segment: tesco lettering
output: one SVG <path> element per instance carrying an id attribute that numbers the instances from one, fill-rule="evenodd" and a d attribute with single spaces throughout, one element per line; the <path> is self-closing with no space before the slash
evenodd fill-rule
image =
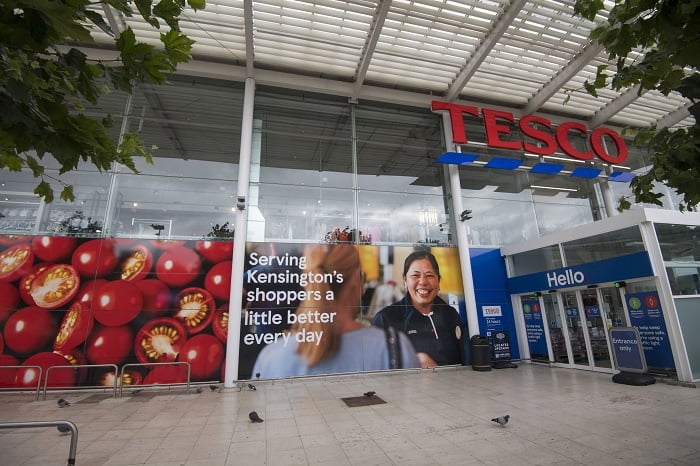
<path id="1" fill-rule="evenodd" d="M 504 140 L 511 131 L 511 126 L 507 123 L 514 124 L 515 118 L 511 112 L 482 108 L 481 113 L 484 123 L 488 147 L 516 150 L 523 150 L 540 155 L 552 155 L 559 149 L 569 156 L 581 160 L 592 160 L 596 156 L 611 164 L 619 164 L 627 159 L 628 149 L 624 140 L 617 132 L 610 128 L 598 127 L 588 134 L 588 128 L 582 123 L 570 121 L 559 124 L 553 131 L 552 124 L 548 119 L 533 115 L 523 116 L 518 122 L 518 127 L 523 134 L 540 144 L 517 140 Z M 476 107 L 437 101 L 431 101 L 431 111 L 448 111 L 450 120 L 454 144 L 464 144 L 468 142 L 463 118 L 464 113 L 478 118 L 480 110 Z M 571 142 L 571 133 L 577 133 L 588 137 L 592 150 L 586 151 L 577 149 Z M 615 146 L 616 150 L 614 154 L 608 151 L 604 142 L 605 137 Z"/>
<path id="2" fill-rule="evenodd" d="M 551 272 L 547 273 L 547 277 L 548 287 L 554 287 L 571 286 L 584 283 L 585 277 L 583 273 L 579 271 L 575 272 L 567 268 L 563 273 Z"/>

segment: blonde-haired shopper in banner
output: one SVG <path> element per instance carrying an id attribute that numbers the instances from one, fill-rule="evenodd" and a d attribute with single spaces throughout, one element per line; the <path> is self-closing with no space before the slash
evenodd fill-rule
<path id="1" fill-rule="evenodd" d="M 407 293 L 402 299 L 384 308 L 375 315 L 372 324 L 381 328 L 392 327 L 406 334 L 418 353 L 418 357 L 423 368 L 444 365 L 460 364 L 464 362 L 465 329 L 457 311 L 437 295 L 440 289 L 440 273 L 438 263 L 433 254 L 426 250 L 418 250 L 410 254 L 404 262 L 403 279 Z"/>
<path id="2" fill-rule="evenodd" d="M 309 299 L 301 302 L 291 320 L 295 320 L 288 333 L 263 349 L 256 360 L 252 373 L 261 378 L 280 378 L 297 376 L 370 371 L 398 368 L 415 368 L 420 367 L 415 351 L 407 337 L 394 329 L 380 329 L 376 327 L 367 327 L 357 320 L 361 307 L 360 302 L 362 291 L 360 257 L 355 246 L 347 244 L 310 245 L 305 248 L 306 268 L 302 272 L 312 272 L 314 276 L 325 275 L 328 279 L 306 284 L 304 289 Z"/>

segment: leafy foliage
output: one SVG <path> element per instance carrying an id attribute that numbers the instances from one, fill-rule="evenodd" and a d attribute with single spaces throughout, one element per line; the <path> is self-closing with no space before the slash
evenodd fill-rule
<path id="1" fill-rule="evenodd" d="M 136 172 L 134 157 L 142 157 L 152 163 L 152 156 L 137 133 L 126 133 L 118 146 L 109 133 L 114 121 L 109 117 L 98 119 L 86 115 L 84 106 L 97 104 L 99 98 L 113 89 L 131 92 L 137 83 L 162 84 L 178 64 L 189 60 L 193 42 L 179 30 L 179 17 L 188 5 L 195 10 L 204 8 L 205 0 L 104 0 L 96 3 L 86 0 L 7 0 L 0 4 L 0 127 L 0 170 L 19 171 L 27 167 L 39 181 L 34 192 L 49 202 L 55 198 L 49 180 L 53 179 L 64 185 L 60 197 L 67 201 L 74 201 L 73 187 L 45 173 L 43 160 L 49 153 L 59 164 L 59 175 L 76 169 L 81 160 L 90 162 L 101 171 L 108 170 L 115 161 Z M 138 41 L 132 29 L 113 31 L 98 12 L 104 6 L 129 17 L 137 12 L 155 29 L 168 29 L 160 34 L 161 48 Z M 93 44 L 92 31 L 97 28 L 113 36 L 119 56 L 115 62 L 92 61 L 76 46 Z"/>
<path id="2" fill-rule="evenodd" d="M 605 66 L 598 67 L 594 82 L 585 82 L 588 93 L 596 96 L 596 90 L 609 86 L 618 91 L 639 84 L 640 91 L 657 90 L 666 95 L 675 90 L 691 102 L 689 112 L 696 119 L 693 126 L 672 131 L 666 128 L 651 127 L 637 130 L 633 144 L 649 148 L 652 167 L 646 174 L 636 177 L 631 183 L 635 201 L 660 205 L 662 194 L 654 192 L 655 183 L 662 183 L 676 190 L 683 198 L 680 210 L 695 210 L 700 201 L 700 126 L 700 74 L 698 70 L 700 58 L 700 0 L 616 0 L 607 20 L 592 31 L 590 37 L 600 43 L 617 66 L 617 72 L 610 77 Z M 575 13 L 592 21 L 603 6 L 603 0 L 576 0 Z M 631 206 L 629 200 L 622 198 L 618 207 L 622 210 Z M 641 57 L 632 60 L 638 51 L 642 51 Z"/>

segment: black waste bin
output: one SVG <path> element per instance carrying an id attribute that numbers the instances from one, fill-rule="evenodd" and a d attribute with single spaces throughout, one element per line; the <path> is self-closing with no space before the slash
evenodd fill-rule
<path id="1" fill-rule="evenodd" d="M 492 368 L 490 358 L 490 349 L 487 337 L 479 335 L 473 335 L 470 340 L 471 357 L 472 363 L 472 369 L 476 371 L 490 371 Z"/>

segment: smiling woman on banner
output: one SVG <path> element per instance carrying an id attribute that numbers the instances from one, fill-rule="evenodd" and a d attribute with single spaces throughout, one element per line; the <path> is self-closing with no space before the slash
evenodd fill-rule
<path id="1" fill-rule="evenodd" d="M 402 299 L 384 308 L 375 315 L 372 324 L 381 328 L 394 327 L 408 336 L 417 352 L 422 368 L 463 363 L 464 327 L 457 311 L 437 295 L 440 290 L 440 275 L 438 263 L 433 254 L 426 250 L 419 250 L 410 254 L 404 262 L 403 279 L 407 293 Z"/>
<path id="2" fill-rule="evenodd" d="M 303 253 L 306 258 L 306 271 L 315 278 L 309 281 L 304 288 L 309 298 L 300 303 L 294 314 L 289 316 L 292 324 L 289 332 L 282 338 L 265 347 L 257 358 L 253 372 L 263 378 L 280 378 L 296 376 L 382 370 L 396 368 L 418 368 L 419 364 L 416 354 L 408 338 L 399 332 L 364 326 L 357 318 L 360 312 L 362 288 L 360 258 L 355 246 L 347 244 L 308 245 Z"/>

